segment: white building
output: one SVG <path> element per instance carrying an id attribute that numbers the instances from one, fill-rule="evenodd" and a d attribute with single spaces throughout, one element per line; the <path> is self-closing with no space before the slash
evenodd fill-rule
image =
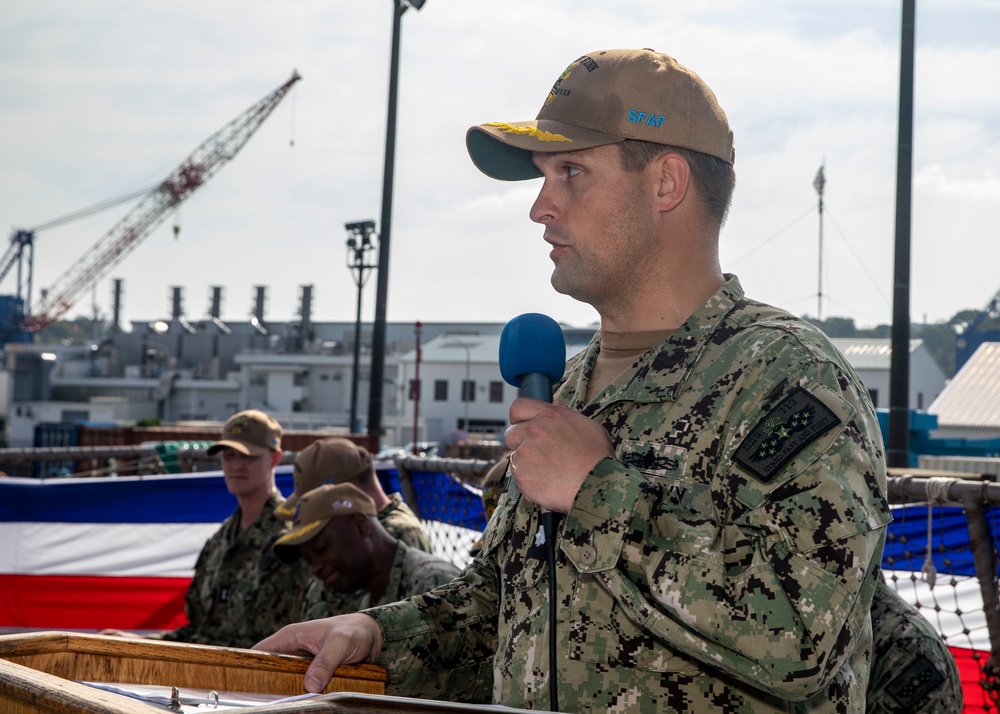
<path id="1" fill-rule="evenodd" d="M 509 405 L 517 395 L 517 390 L 504 382 L 498 369 L 499 335 L 445 334 L 431 340 L 418 351 L 414 350 L 403 355 L 398 360 L 399 380 L 397 384 L 397 411 L 401 416 L 403 431 L 409 424 L 411 437 L 415 423 L 419 440 L 439 441 L 448 432 L 456 429 L 472 433 L 499 435 L 506 428 Z"/>
<path id="2" fill-rule="evenodd" d="M 930 406 L 928 411 L 938 417 L 938 428 L 933 435 L 944 438 L 1000 439 L 1000 342 L 988 342 L 979 346 Z"/>
<path id="3" fill-rule="evenodd" d="M 287 429 L 333 429 L 363 433 L 368 413 L 371 351 L 368 342 L 370 327 L 363 330 L 354 400 L 353 326 L 348 323 L 312 323 L 308 340 L 302 341 L 300 331 L 272 328 L 265 334 L 248 324 L 200 324 L 134 323 L 132 332 L 119 333 L 99 345 L 59 346 L 15 343 L 6 347 L 6 371 L 0 371 L 0 407 L 6 417 L 8 446 L 31 447 L 36 424 L 93 422 L 130 425 L 141 419 L 158 419 L 164 423 L 220 423 L 237 411 L 254 407 L 269 412 Z M 424 323 L 418 364 L 414 324 L 390 323 L 384 374 L 381 444 L 401 445 L 411 441 L 436 441 L 454 429 L 498 436 L 507 425 L 508 408 L 518 391 L 503 381 L 498 367 L 501 323 Z M 596 328 L 566 328 L 567 354 L 575 354 L 589 339 Z M 419 370 L 419 401 L 414 385 Z"/>
<path id="4" fill-rule="evenodd" d="M 844 354 L 869 392 L 876 408 L 889 408 L 890 368 L 892 348 L 890 339 L 878 338 L 832 338 L 831 342 Z M 926 410 L 945 387 L 947 380 L 944 373 L 935 361 L 921 339 L 911 339 L 910 344 L 910 354 L 909 405 L 911 409 Z"/>

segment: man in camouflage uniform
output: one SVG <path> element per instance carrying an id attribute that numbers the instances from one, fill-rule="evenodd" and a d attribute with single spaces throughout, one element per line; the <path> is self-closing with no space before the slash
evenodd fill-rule
<path id="1" fill-rule="evenodd" d="M 332 437 L 316 441 L 296 454 L 293 473 L 294 491 L 277 511 L 278 515 L 287 520 L 292 520 L 296 505 L 305 494 L 322 485 L 329 484 L 351 483 L 363 491 L 375 504 L 378 511 L 378 519 L 389 533 L 408 545 L 428 553 L 434 553 L 429 537 L 414 512 L 404 503 L 400 494 L 386 495 L 377 477 L 372 457 L 365 448 L 343 437 Z"/>
<path id="2" fill-rule="evenodd" d="M 871 672 L 867 692 L 867 714 L 959 714 L 963 709 L 963 692 L 957 666 L 951 653 L 931 624 L 917 609 L 907 602 L 880 577 L 872 601 L 871 613 L 874 636 Z"/>
<path id="3" fill-rule="evenodd" d="M 483 549 L 458 579 L 423 596 L 358 614 L 290 626 L 259 644 L 258 649 L 316 654 L 304 686 L 316 692 L 339 662 L 374 661 L 389 668 L 393 694 L 447 697 L 462 684 L 447 673 L 485 656 L 493 657 L 493 701 L 515 707 L 548 708 L 556 691 L 560 709 L 576 712 L 863 712 L 872 638 L 869 612 L 889 517 L 880 433 L 868 394 L 847 362 L 818 330 L 794 316 L 746 298 L 737 277 L 721 273 L 717 245 L 734 184 L 732 131 L 712 92 L 696 74 L 652 50 L 610 50 L 580 57 L 557 78 L 535 122 L 482 124 L 469 130 L 466 143 L 475 164 L 490 176 L 510 180 L 544 178 L 529 216 L 545 227 L 556 290 L 592 305 L 601 316 L 601 329 L 587 349 L 571 360 L 551 404 L 521 397 L 512 404 L 505 442 L 513 451 L 507 485 L 485 535 Z M 551 613 L 541 509 L 565 515 L 555 541 L 556 612 Z M 547 664 L 554 643 L 555 669 Z"/>
<path id="4" fill-rule="evenodd" d="M 408 545 L 392 536 L 379 522 L 373 500 L 352 484 L 319 486 L 305 494 L 296 506 L 293 528 L 274 544 L 275 554 L 285 562 L 294 563 L 302 558 L 309 566 L 313 576 L 302 604 L 301 619 L 315 619 L 397 601 L 432 589 L 453 579 L 460 572 L 452 563 Z M 336 596 L 331 604 L 329 594 Z M 354 609 L 344 609 L 344 603 Z"/>
<path id="5" fill-rule="evenodd" d="M 222 440 L 208 448 L 208 455 L 220 453 L 223 473 L 229 492 L 236 496 L 239 506 L 206 543 L 198 557 L 185 605 L 188 625 L 152 637 L 166 640 L 249 648 L 263 636 L 286 624 L 296 621 L 309 573 L 304 564 L 288 565 L 274 555 L 273 544 L 287 529 L 287 523 L 274 513 L 283 500 L 275 484 L 274 469 L 281 459 L 281 427 L 272 417 L 258 410 L 247 410 L 232 416 L 224 426 Z"/>

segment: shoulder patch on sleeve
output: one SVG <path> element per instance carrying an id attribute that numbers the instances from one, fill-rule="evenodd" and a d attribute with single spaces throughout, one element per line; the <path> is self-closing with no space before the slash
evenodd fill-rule
<path id="1" fill-rule="evenodd" d="M 944 677 L 926 656 L 920 655 L 886 687 L 886 692 L 903 707 L 912 708 L 924 698 L 932 690 L 944 681 Z"/>
<path id="2" fill-rule="evenodd" d="M 784 465 L 810 443 L 834 426 L 840 423 L 840 419 L 819 399 L 803 388 L 797 386 L 754 427 L 735 452 L 733 459 L 762 482 L 769 482 Z"/>

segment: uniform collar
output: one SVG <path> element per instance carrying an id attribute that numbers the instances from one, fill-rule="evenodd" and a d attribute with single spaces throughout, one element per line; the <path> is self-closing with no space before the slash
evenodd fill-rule
<path id="1" fill-rule="evenodd" d="M 600 348 L 600 331 L 596 334 L 584 351 L 572 360 L 568 366 L 568 381 L 560 386 L 557 395 L 570 401 L 569 407 L 584 413 L 594 412 L 612 402 L 623 400 L 638 403 L 654 403 L 674 400 L 677 391 L 691 373 L 712 337 L 720 328 L 725 318 L 744 297 L 743 289 L 736 275 L 725 274 L 726 282 L 668 338 L 654 347 L 640 358 L 638 368 L 628 382 L 622 385 L 613 383 L 596 397 L 590 405 L 581 403 Z"/>

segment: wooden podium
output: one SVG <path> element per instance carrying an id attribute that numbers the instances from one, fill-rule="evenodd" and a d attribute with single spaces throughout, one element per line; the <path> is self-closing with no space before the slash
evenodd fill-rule
<path id="1" fill-rule="evenodd" d="M 207 690 L 292 696 L 303 693 L 302 679 L 310 660 L 306 658 L 232 648 L 60 632 L 42 632 L 0 636 L 0 712 L 12 714 L 82 713 L 87 714 L 151 714 L 164 711 L 162 707 L 79 683 L 92 682 L 150 685 Z M 337 671 L 324 696 L 295 702 L 256 705 L 245 710 L 254 714 L 285 714 L 296 712 L 363 713 L 390 712 L 394 714 L 483 710 L 471 705 L 383 696 L 387 674 L 383 668 L 372 665 L 343 665 Z"/>

